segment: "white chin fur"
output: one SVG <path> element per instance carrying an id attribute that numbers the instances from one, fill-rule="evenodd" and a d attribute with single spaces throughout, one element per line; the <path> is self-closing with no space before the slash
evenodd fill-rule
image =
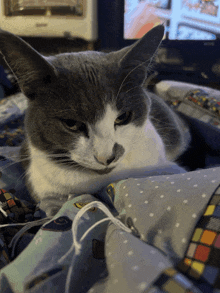
<path id="1" fill-rule="evenodd" d="M 64 167 L 56 163 L 49 160 L 44 152 L 38 149 L 29 143 L 31 161 L 28 170 L 28 178 L 34 192 L 41 201 L 45 197 L 50 197 L 56 198 L 60 201 L 62 197 L 71 193 L 72 194 L 95 193 L 96 192 L 106 185 L 115 180 L 131 177 L 138 171 L 142 170 L 150 166 L 165 165 L 166 163 L 165 149 L 161 139 L 150 121 L 147 121 L 143 127 L 136 131 L 136 138 L 138 142 L 133 144 L 126 153 L 126 146 L 122 146 L 125 148 L 125 153 L 121 161 L 119 160 L 115 168 L 110 173 L 102 175 L 95 173 L 89 173 L 69 167 Z"/>

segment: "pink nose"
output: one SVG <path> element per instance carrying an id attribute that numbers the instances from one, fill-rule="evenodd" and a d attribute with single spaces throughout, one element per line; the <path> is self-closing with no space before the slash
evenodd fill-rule
<path id="1" fill-rule="evenodd" d="M 108 157 L 96 156 L 98 157 L 94 156 L 94 157 L 98 163 L 102 164 L 103 165 L 107 166 L 112 163 L 115 159 L 115 155 L 113 154 L 109 157 Z"/>

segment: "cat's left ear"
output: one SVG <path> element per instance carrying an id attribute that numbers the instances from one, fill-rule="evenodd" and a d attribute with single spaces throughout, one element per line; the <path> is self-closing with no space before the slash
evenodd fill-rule
<path id="1" fill-rule="evenodd" d="M 36 89 L 43 86 L 56 80 L 56 76 L 57 76 L 55 68 L 39 53 L 23 40 L 17 36 L 13 34 L 6 31 L 0 29 L 0 51 L 4 58 L 4 59 L 14 74 L 22 91 L 28 98 L 33 99 L 35 98 Z"/>
<path id="2" fill-rule="evenodd" d="M 122 77 L 128 79 L 137 83 L 142 84 L 147 76 L 147 71 L 150 64 L 161 42 L 164 35 L 164 25 L 158 25 L 152 29 L 136 42 L 130 46 L 123 49 L 117 52 L 118 56 L 120 56 L 119 66 L 122 71 Z"/>

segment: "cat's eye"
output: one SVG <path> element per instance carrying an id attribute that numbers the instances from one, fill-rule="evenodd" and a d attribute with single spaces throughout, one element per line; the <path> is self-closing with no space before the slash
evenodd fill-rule
<path id="1" fill-rule="evenodd" d="M 131 120 L 132 116 L 132 112 L 128 111 L 126 112 L 125 112 L 116 118 L 115 123 L 115 125 L 124 125 L 128 124 Z"/>
<path id="2" fill-rule="evenodd" d="M 65 127 L 74 132 L 80 131 L 83 132 L 87 132 L 87 128 L 85 124 L 82 122 L 77 121 L 72 119 L 63 119 L 61 120 Z"/>

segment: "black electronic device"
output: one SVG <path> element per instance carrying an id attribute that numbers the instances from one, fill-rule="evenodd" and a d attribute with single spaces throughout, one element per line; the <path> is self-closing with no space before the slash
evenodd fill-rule
<path id="1" fill-rule="evenodd" d="M 165 78 L 171 79 L 208 84 L 212 81 L 214 83 L 219 83 L 220 73 L 220 0 L 119 0 L 102 0 L 98 2 L 98 25 L 100 44 L 100 49 L 105 50 L 115 50 L 131 44 L 140 37 L 145 34 L 148 30 L 159 22 L 165 24 L 165 36 L 156 61 L 156 70 L 165 73 Z M 135 20 L 139 27 L 135 29 Z"/>

